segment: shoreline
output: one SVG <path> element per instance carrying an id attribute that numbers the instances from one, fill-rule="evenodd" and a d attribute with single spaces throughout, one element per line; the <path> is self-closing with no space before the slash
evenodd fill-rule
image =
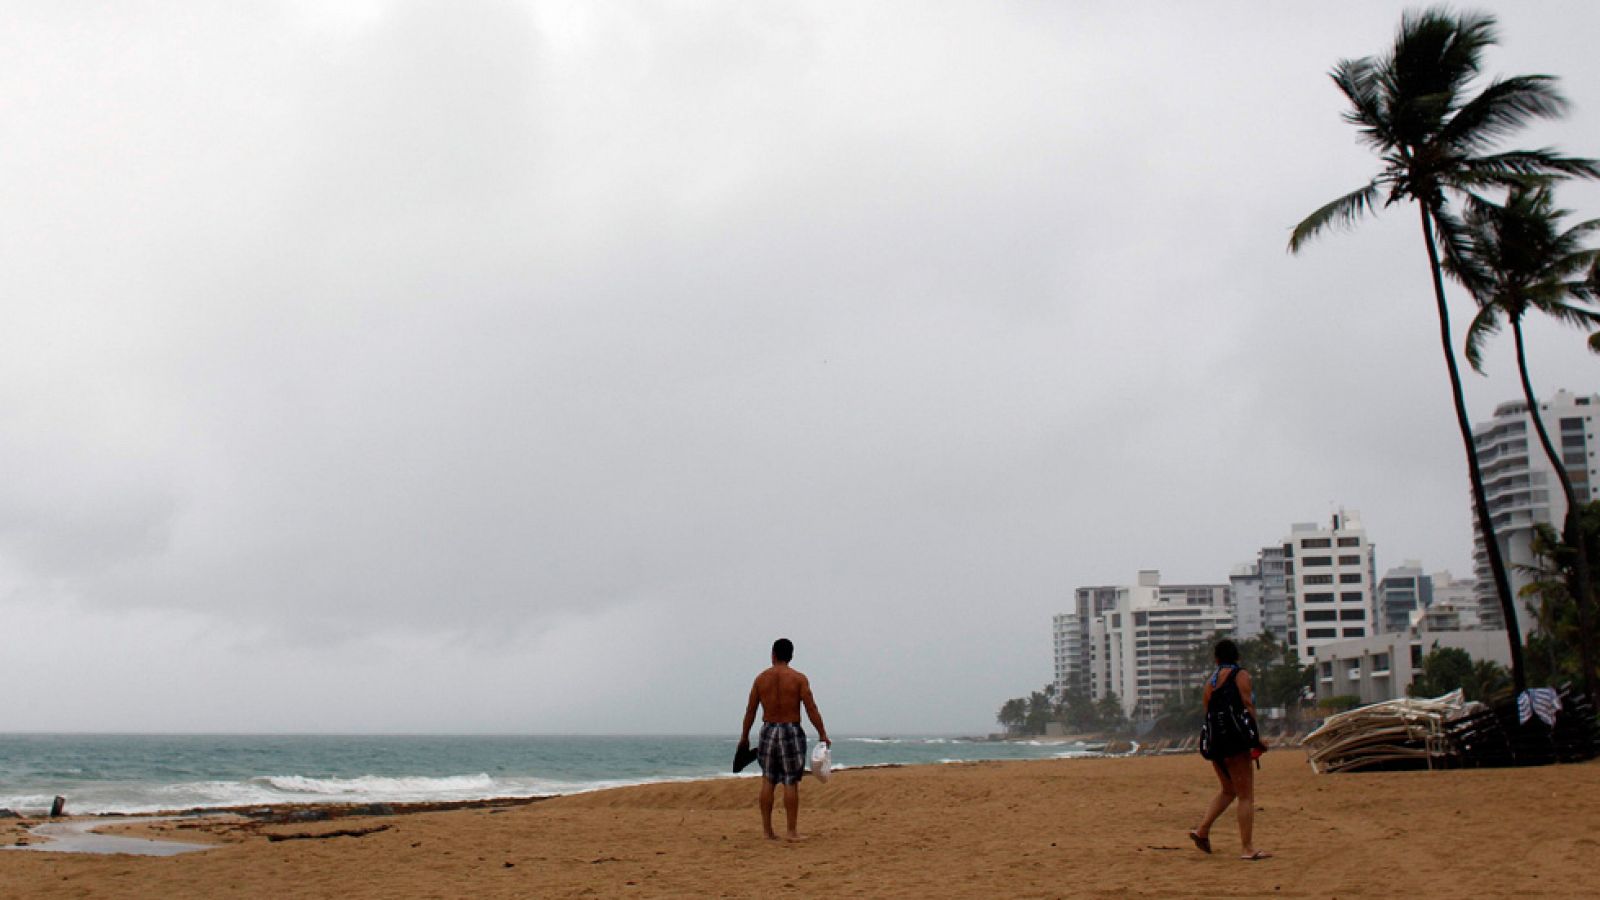
<path id="1" fill-rule="evenodd" d="M 663 786 L 719 785 L 730 782 L 755 781 L 760 773 L 751 771 L 698 777 L 679 777 L 606 785 L 575 791 L 534 796 L 510 796 L 455 800 L 386 802 L 288 802 L 269 804 L 251 804 L 130 812 L 94 812 L 59 816 L 17 814 L 16 818 L 0 819 L 0 851 L 32 845 L 42 826 L 62 825 L 79 826 L 93 833 L 128 834 L 149 838 L 153 823 L 171 822 L 173 830 L 210 828 L 220 821 L 230 830 L 256 833 L 273 826 L 289 826 L 476 810 L 496 812 L 540 803 L 609 792 L 623 792 Z M 984 759 L 902 763 L 880 763 L 834 767 L 834 773 L 992 765 L 1017 765 L 1039 763 L 1134 758 L 1142 755 L 1136 750 L 1130 753 L 1091 752 L 1081 756 L 1028 759 Z M 808 771 L 801 785 L 825 791 Z"/>
<path id="2" fill-rule="evenodd" d="M 21 763 L 20 770 L 77 769 L 85 774 L 69 778 L 16 779 L 0 798 L 0 822 L 9 811 L 35 819 L 44 817 L 53 797 L 64 797 L 69 815 L 177 815 L 204 811 L 237 812 L 276 806 L 321 807 L 462 803 L 551 797 L 629 786 L 751 776 L 753 770 L 737 775 L 726 769 L 734 741 L 717 738 L 674 738 L 657 748 L 653 738 L 592 739 L 595 756 L 586 759 L 582 744 L 531 742 L 486 745 L 473 738 L 461 739 L 462 755 L 435 748 L 456 738 L 427 738 L 419 747 L 408 737 L 374 755 L 365 736 L 352 746 L 340 738 L 314 738 L 308 747 L 271 748 L 274 758 L 226 747 L 214 759 L 158 735 L 150 740 L 167 742 L 154 749 L 135 742 L 142 761 L 132 768 L 123 762 L 118 742 L 93 741 L 85 752 L 70 738 L 40 753 L 27 746 L 0 747 L 0 764 L 8 753 Z M 841 738 L 835 766 L 840 770 L 893 764 L 912 765 L 983 759 L 1023 759 L 1097 755 L 1105 745 L 1068 738 L 1022 738 L 1001 742 L 967 737 L 918 737 L 906 738 Z M 172 753 L 173 766 L 152 766 L 153 753 Z"/>

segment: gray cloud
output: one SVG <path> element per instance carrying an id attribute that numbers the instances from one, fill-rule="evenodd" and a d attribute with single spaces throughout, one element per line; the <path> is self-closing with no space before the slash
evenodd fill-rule
<path id="1" fill-rule="evenodd" d="M 1383 558 L 1467 569 L 1471 521 L 1412 213 L 1402 208 L 1290 259 L 1282 245 L 1295 220 L 1372 172 L 1324 75 L 1337 57 L 1379 51 L 1401 7 L 1381 2 L 1321 13 L 1235 6 L 1149 12 L 1108 6 L 657 7 L 615 4 L 287 4 L 246 11 L 181 4 L 11 8 L 1 34 L 0 192 L 9 320 L 0 339 L 0 465 L 15 475 L 0 491 L 0 601 L 24 643 L 72 642 L 83 661 L 50 705 L 25 709 L 18 727 L 635 731 L 730 729 L 748 679 L 778 632 L 794 635 L 838 730 L 984 730 L 997 702 L 1049 677 L 1048 618 L 1078 584 L 1123 581 L 1147 566 L 1184 580 L 1209 580 L 1335 503 L 1361 507 Z M 1507 44 L 1495 67 L 1557 73 L 1578 108 L 1535 135 L 1575 153 L 1600 154 L 1594 64 L 1575 38 L 1592 11 L 1500 8 Z M 1573 335 L 1536 330 L 1540 387 L 1594 390 L 1592 365 Z M 1478 416 L 1517 391 L 1508 362 L 1469 385 Z M 1593 211 L 1596 192 L 1581 187 L 1564 202 Z"/>

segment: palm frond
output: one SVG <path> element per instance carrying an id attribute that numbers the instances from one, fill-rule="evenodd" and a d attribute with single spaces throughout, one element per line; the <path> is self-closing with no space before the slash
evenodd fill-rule
<path id="1" fill-rule="evenodd" d="M 1600 230 L 1600 219 L 1592 219 L 1574 225 L 1561 235 L 1561 239 L 1576 242 L 1583 237 Z"/>
<path id="2" fill-rule="evenodd" d="M 1566 99 L 1554 88 L 1555 78 L 1544 75 L 1530 75 L 1495 80 L 1459 109 L 1440 132 L 1440 144 L 1460 151 L 1475 152 L 1483 150 L 1520 129 L 1536 118 L 1557 118 L 1565 113 L 1569 105 Z"/>
<path id="3" fill-rule="evenodd" d="M 1323 206 L 1311 214 L 1294 228 L 1288 246 L 1289 253 L 1297 253 L 1304 244 L 1327 228 L 1334 226 L 1348 228 L 1371 210 L 1379 194 L 1378 182 L 1374 181 Z"/>
<path id="4" fill-rule="evenodd" d="M 1592 159 L 1562 156 L 1548 147 L 1534 150 L 1518 150 L 1485 156 L 1463 158 L 1454 172 L 1450 173 L 1447 180 L 1449 186 L 1467 190 L 1477 188 L 1525 183 L 1527 179 L 1600 178 L 1600 163 Z"/>
<path id="5" fill-rule="evenodd" d="M 1600 311 L 1590 306 L 1582 306 L 1568 302 L 1557 301 L 1540 307 L 1541 311 L 1562 324 L 1588 329 L 1600 328 Z"/>
<path id="6" fill-rule="evenodd" d="M 1375 77 L 1379 69 L 1378 62 L 1371 57 L 1341 60 L 1330 73 L 1330 77 L 1352 106 L 1342 116 L 1347 123 L 1358 126 L 1362 140 L 1376 147 L 1385 148 L 1393 145 L 1393 137 L 1382 93 Z"/>
<path id="7" fill-rule="evenodd" d="M 1466 331 L 1464 354 L 1472 370 L 1483 375 L 1483 351 L 1490 338 L 1499 332 L 1501 327 L 1501 309 L 1493 304 L 1483 304 L 1479 309 Z"/>

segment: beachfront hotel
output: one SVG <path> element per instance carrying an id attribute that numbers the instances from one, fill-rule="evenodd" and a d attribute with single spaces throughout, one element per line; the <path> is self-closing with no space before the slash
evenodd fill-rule
<path id="1" fill-rule="evenodd" d="M 1158 570 L 1139 571 L 1135 584 L 1078 588 L 1074 611 L 1054 617 L 1057 688 L 1085 691 L 1096 703 L 1113 694 L 1118 698 L 1125 714 L 1134 719 L 1148 719 L 1157 714 L 1166 695 L 1183 687 L 1191 687 L 1196 675 L 1188 659 L 1196 646 L 1218 632 L 1232 632 L 1235 627 L 1229 584 L 1161 585 Z"/>
<path id="2" fill-rule="evenodd" d="M 1535 434 L 1525 401 L 1517 400 L 1497 405 L 1493 418 L 1474 427 L 1474 440 L 1483 474 L 1490 513 L 1515 598 L 1533 578 L 1524 568 L 1536 563 L 1530 546 L 1536 524 L 1544 524 L 1560 529 L 1566 514 L 1566 503 L 1557 475 Z M 1581 396 L 1563 390 L 1540 402 L 1540 416 L 1572 482 L 1577 500 L 1584 502 L 1594 498 L 1590 486 L 1600 479 L 1596 456 L 1595 416 L 1600 409 L 1600 394 Z M 1501 628 L 1505 624 L 1474 514 L 1474 558 L 1478 587 L 1478 614 L 1486 627 Z M 1516 605 L 1519 626 L 1526 637 L 1534 626 L 1533 615 L 1520 600 Z"/>

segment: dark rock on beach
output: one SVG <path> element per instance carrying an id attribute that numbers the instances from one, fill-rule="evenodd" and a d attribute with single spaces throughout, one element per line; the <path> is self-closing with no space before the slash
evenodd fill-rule
<path id="1" fill-rule="evenodd" d="M 396 814 L 395 808 L 391 804 L 385 803 L 374 803 L 355 806 L 349 810 L 348 815 L 357 816 L 391 816 Z"/>

